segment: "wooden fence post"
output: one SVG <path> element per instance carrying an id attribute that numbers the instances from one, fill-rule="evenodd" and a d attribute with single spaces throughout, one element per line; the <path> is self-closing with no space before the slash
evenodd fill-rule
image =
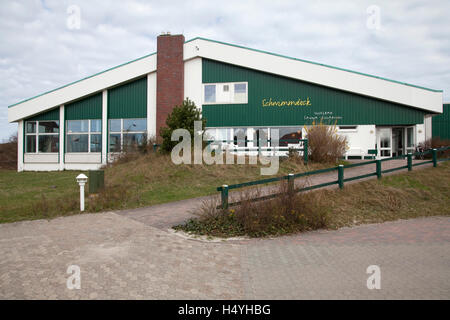
<path id="1" fill-rule="evenodd" d="M 222 205 L 222 209 L 227 209 L 228 207 L 228 185 L 222 185 L 221 196 Z"/>
<path id="2" fill-rule="evenodd" d="M 340 189 L 343 189 L 344 185 L 344 167 L 343 165 L 339 165 L 338 168 L 338 184 Z"/>
<path id="3" fill-rule="evenodd" d="M 409 153 L 407 155 L 407 161 L 408 171 L 412 171 L 412 155 L 413 154 Z"/>
<path id="4" fill-rule="evenodd" d="M 308 163 L 308 140 L 304 140 L 303 144 L 304 160 L 304 164 L 307 165 Z"/>
<path id="5" fill-rule="evenodd" d="M 434 147 L 434 149 L 432 149 L 432 155 L 433 167 L 437 167 L 437 151 Z"/>
<path id="6" fill-rule="evenodd" d="M 382 177 L 382 170 L 381 161 L 382 160 L 378 159 L 376 161 L 376 174 L 378 179 L 381 179 Z"/>
<path id="7" fill-rule="evenodd" d="M 294 175 L 295 174 L 291 173 L 289 174 L 288 175 L 288 191 L 291 195 L 294 191 Z"/>

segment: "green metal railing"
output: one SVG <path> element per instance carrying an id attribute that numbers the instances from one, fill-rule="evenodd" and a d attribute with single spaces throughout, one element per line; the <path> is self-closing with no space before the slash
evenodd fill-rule
<path id="1" fill-rule="evenodd" d="M 404 155 L 352 164 L 346 165 L 341 165 L 329 168 L 277 177 L 253 181 L 230 185 L 224 185 L 217 187 L 217 191 L 221 192 L 221 205 L 217 207 L 225 209 L 231 206 L 241 205 L 241 201 L 229 203 L 229 190 L 252 186 L 260 185 L 279 181 L 288 180 L 288 192 L 293 193 L 311 190 L 337 184 L 341 190 L 344 188 L 344 183 L 355 180 L 376 176 L 380 180 L 383 174 L 399 170 L 406 169 L 410 172 L 416 166 L 432 163 L 433 167 L 437 167 L 437 162 L 449 161 L 450 158 L 444 158 L 438 159 L 438 152 L 450 150 L 450 146 L 437 149 L 432 149 L 424 152 Z M 301 188 L 295 189 L 293 181 L 297 178 L 304 177 L 333 171 L 337 171 L 338 175 L 337 180 Z M 376 171 L 370 173 L 347 178 L 344 177 L 344 170 L 350 168 L 361 166 L 371 165 L 369 164 L 376 164 Z M 382 162 L 407 158 L 407 165 L 394 168 L 382 170 Z M 413 164 L 413 156 L 427 154 L 432 153 L 432 159 Z M 259 201 L 274 198 L 282 193 L 275 193 L 251 199 L 251 201 Z"/>
<path id="2" fill-rule="evenodd" d="M 272 146 L 271 147 L 272 143 L 271 139 L 263 140 L 256 140 L 238 139 L 236 140 L 211 140 L 207 142 L 209 146 L 214 145 L 218 145 L 224 143 L 229 145 L 233 149 L 230 151 L 243 152 L 248 152 L 257 151 L 259 155 L 263 152 L 283 152 L 292 150 L 293 151 L 299 151 L 303 152 L 303 158 L 306 165 L 308 162 L 308 139 L 280 139 L 276 141 L 279 144 L 298 144 L 300 147 L 277 145 L 279 146 Z M 250 147 L 246 145 L 249 143 L 255 143 L 257 146 Z M 267 146 L 261 146 L 261 144 L 267 144 Z M 244 146 L 240 146 L 240 144 L 244 144 Z M 221 149 L 218 150 L 222 151 Z"/>

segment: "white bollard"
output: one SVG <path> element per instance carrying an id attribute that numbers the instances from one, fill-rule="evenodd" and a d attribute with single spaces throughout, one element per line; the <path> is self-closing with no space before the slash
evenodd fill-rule
<path id="1" fill-rule="evenodd" d="M 77 176 L 76 179 L 80 187 L 80 211 L 84 211 L 85 209 L 85 202 L 84 187 L 88 179 L 87 175 L 81 174 Z"/>

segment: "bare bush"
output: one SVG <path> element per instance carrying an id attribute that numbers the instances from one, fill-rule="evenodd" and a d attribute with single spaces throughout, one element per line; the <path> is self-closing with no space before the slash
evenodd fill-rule
<path id="1" fill-rule="evenodd" d="M 112 165 L 117 164 L 127 163 L 136 160 L 144 155 L 151 154 L 149 153 L 154 153 L 154 144 L 156 144 L 156 138 L 153 136 L 149 138 L 146 132 L 143 136 L 142 141 L 138 144 L 139 143 L 129 144 L 124 144 L 122 148 L 122 152 L 118 153 L 113 160 Z"/>
<path id="2" fill-rule="evenodd" d="M 6 143 L 1 143 L 0 146 L 0 169 L 17 169 L 17 152 L 18 148 L 17 143 L 17 134 L 15 134 L 10 136 L 10 137 Z"/>
<path id="3" fill-rule="evenodd" d="M 175 228 L 198 234 L 229 237 L 245 235 L 255 237 L 286 234 L 296 232 L 326 228 L 329 222 L 328 213 L 321 204 L 322 200 L 320 194 L 311 192 L 299 194 L 288 189 L 287 182 L 282 182 L 279 188 L 279 197 L 262 201 L 254 201 L 254 199 L 266 195 L 260 188 L 246 190 L 240 193 L 237 199 L 241 204 L 228 209 L 217 208 L 219 202 L 203 204 L 198 212 L 198 218 L 189 220 L 186 224 Z"/>
<path id="4" fill-rule="evenodd" d="M 444 147 L 450 146 L 450 140 L 446 139 L 442 139 L 438 137 L 434 137 L 432 138 L 427 140 L 417 145 L 425 150 L 426 150 L 434 148 L 438 149 Z M 450 150 L 445 150 L 447 151 L 440 152 L 438 153 L 438 157 L 446 158 L 450 157 Z M 425 158 L 430 158 L 432 157 L 431 153 L 424 155 Z"/>
<path id="5" fill-rule="evenodd" d="M 325 163 L 334 163 L 338 161 L 338 159 L 342 158 L 347 150 L 348 146 L 348 142 L 346 137 L 337 134 L 336 124 L 332 125 L 325 125 L 322 121 L 316 124 L 314 123 L 310 126 L 306 128 L 307 133 L 306 137 L 308 140 L 308 151 L 309 159 L 316 162 Z"/>

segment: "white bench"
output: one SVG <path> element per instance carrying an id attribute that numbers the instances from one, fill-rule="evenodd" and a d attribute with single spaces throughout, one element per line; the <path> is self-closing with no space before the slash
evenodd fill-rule
<path id="1" fill-rule="evenodd" d="M 348 160 L 348 157 L 351 156 L 357 156 L 362 158 L 360 159 L 364 159 L 365 153 L 362 148 L 350 148 L 345 154 L 345 159 Z"/>

